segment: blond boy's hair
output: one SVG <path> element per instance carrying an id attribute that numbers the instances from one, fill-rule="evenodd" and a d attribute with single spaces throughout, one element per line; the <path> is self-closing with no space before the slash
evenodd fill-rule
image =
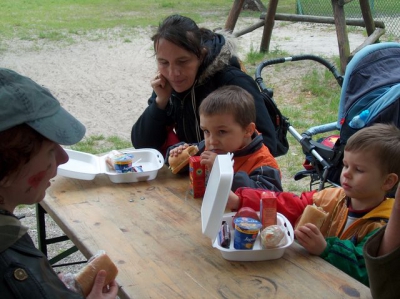
<path id="1" fill-rule="evenodd" d="M 350 137 L 345 146 L 345 150 L 350 152 L 367 151 L 371 152 L 376 157 L 376 164 L 384 174 L 395 173 L 400 179 L 400 129 L 392 124 L 377 123 L 369 127 L 364 128 L 358 131 Z"/>
<path id="2" fill-rule="evenodd" d="M 199 108 L 199 115 L 207 115 L 207 116 L 223 114 L 232 114 L 235 120 L 242 128 L 246 128 L 251 122 L 256 122 L 256 113 L 254 99 L 252 95 L 244 89 L 238 86 L 228 85 L 217 89 L 208 95 L 202 102 Z"/>

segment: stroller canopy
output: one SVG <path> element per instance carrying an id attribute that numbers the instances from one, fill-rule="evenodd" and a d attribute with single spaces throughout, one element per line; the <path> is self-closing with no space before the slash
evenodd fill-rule
<path id="1" fill-rule="evenodd" d="M 340 133 L 341 143 L 345 144 L 350 136 L 357 130 L 350 127 L 349 124 L 353 117 L 360 114 L 363 110 L 369 110 L 369 114 L 366 120 L 366 126 L 371 125 L 377 122 L 394 123 L 400 127 L 399 111 L 400 87 L 400 44 L 388 42 L 370 45 L 364 48 L 355 55 L 348 65 L 345 74 L 341 92 L 338 115 L 337 126 L 341 131 Z"/>

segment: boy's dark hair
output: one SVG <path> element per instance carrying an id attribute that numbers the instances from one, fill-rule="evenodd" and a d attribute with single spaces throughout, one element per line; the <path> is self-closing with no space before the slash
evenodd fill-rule
<path id="1" fill-rule="evenodd" d="M 376 165 L 385 173 L 395 173 L 400 177 L 400 129 L 392 124 L 377 123 L 369 127 L 364 128 L 358 131 L 349 138 L 345 146 L 346 151 L 370 151 L 376 156 Z"/>
<path id="2" fill-rule="evenodd" d="M 202 102 L 199 108 L 199 115 L 204 115 L 229 114 L 233 115 L 236 122 L 243 128 L 247 127 L 252 122 L 256 122 L 256 113 L 254 99 L 252 95 L 241 87 L 232 85 L 228 85 L 219 88 L 208 95 Z"/>

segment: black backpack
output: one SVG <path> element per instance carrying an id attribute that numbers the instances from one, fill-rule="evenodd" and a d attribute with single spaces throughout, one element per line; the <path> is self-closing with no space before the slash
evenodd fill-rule
<path id="1" fill-rule="evenodd" d="M 289 148 L 289 144 L 287 138 L 287 134 L 289 126 L 290 126 L 289 119 L 283 115 L 277 106 L 272 96 L 274 91 L 266 88 L 262 88 L 260 85 L 261 89 L 261 93 L 270 117 L 274 125 L 276 135 L 277 143 L 277 147 L 276 151 L 274 155 L 276 157 L 284 155 L 288 152 Z"/>

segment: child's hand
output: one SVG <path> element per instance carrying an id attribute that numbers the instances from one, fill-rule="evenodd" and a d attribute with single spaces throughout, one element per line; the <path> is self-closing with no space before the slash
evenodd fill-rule
<path id="1" fill-rule="evenodd" d="M 188 146 L 189 148 L 189 145 L 185 143 L 185 144 L 179 146 L 175 148 L 170 150 L 169 155 L 171 157 L 175 157 L 181 154 L 183 150 L 187 148 Z"/>
<path id="2" fill-rule="evenodd" d="M 238 195 L 237 195 L 232 191 L 231 190 L 228 198 L 228 202 L 227 203 L 226 208 L 232 210 L 236 210 L 238 209 L 240 200 Z"/>
<path id="3" fill-rule="evenodd" d="M 201 160 L 200 162 L 201 164 L 206 166 L 207 169 L 211 171 L 212 167 L 214 163 L 214 161 L 217 156 L 217 154 L 211 151 L 204 151 L 201 155 Z"/>
<path id="4" fill-rule="evenodd" d="M 302 245 L 309 253 L 320 256 L 325 249 L 327 245 L 326 241 L 324 237 L 318 228 L 314 224 L 308 223 L 300 227 L 295 231 L 295 235 L 300 245 Z"/>

